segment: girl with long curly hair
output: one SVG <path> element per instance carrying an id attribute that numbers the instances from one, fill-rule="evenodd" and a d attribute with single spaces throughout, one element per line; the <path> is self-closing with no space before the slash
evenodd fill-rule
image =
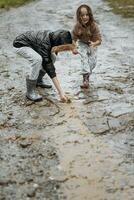
<path id="1" fill-rule="evenodd" d="M 83 76 L 83 83 L 81 86 L 81 88 L 89 88 L 89 78 L 92 73 L 92 70 L 95 68 L 96 64 L 97 58 L 96 54 L 97 46 L 101 44 L 101 36 L 99 28 L 94 18 L 91 8 L 87 5 L 84 4 L 79 7 L 78 8 L 76 12 L 76 23 L 73 29 L 72 33 L 73 41 L 77 48 L 76 47 L 73 51 L 74 54 L 78 54 L 79 53 L 81 57 L 81 73 Z"/>

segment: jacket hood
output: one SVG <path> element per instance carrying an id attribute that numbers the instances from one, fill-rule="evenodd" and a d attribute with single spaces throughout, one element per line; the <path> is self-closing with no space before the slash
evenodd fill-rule
<path id="1" fill-rule="evenodd" d="M 63 30 L 58 30 L 50 33 L 50 38 L 52 46 L 52 47 L 66 44 L 72 44 L 72 40 L 71 33 L 69 31 Z"/>

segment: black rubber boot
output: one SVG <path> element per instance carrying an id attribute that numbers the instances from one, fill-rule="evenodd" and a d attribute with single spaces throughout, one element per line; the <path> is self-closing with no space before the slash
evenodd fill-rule
<path id="1" fill-rule="evenodd" d="M 26 96 L 29 100 L 34 101 L 41 101 L 42 100 L 42 96 L 40 96 L 36 90 L 36 82 L 38 81 L 34 80 L 30 80 L 28 76 L 26 78 L 26 85 L 27 89 Z"/>
<path id="2" fill-rule="evenodd" d="M 87 73 L 85 74 L 83 74 L 83 85 L 79 86 L 83 89 L 88 89 L 89 87 L 89 75 L 91 74 Z"/>
<path id="3" fill-rule="evenodd" d="M 43 80 L 43 78 L 46 73 L 46 72 L 41 69 L 39 72 L 39 76 L 38 77 L 36 86 L 38 87 L 45 88 L 49 89 L 53 87 L 50 85 L 45 84 Z"/>

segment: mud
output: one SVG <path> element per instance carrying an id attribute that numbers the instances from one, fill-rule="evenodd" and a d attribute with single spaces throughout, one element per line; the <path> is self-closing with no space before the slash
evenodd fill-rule
<path id="1" fill-rule="evenodd" d="M 134 50 L 134 21 L 127 19 L 123 19 L 119 16 L 114 15 L 106 3 L 100 0 L 86 1 L 91 4 L 96 18 L 100 25 L 103 38 L 103 42 L 101 46 L 98 50 L 98 62 L 90 81 L 90 89 L 85 91 L 80 89 L 82 78 L 80 75 L 80 58 L 69 53 L 60 53 L 57 58 L 56 65 L 57 73 L 64 89 L 71 100 L 71 104 L 64 104 L 59 102 L 54 87 L 50 90 L 39 89 L 39 93 L 43 95 L 43 101 L 36 103 L 31 102 L 25 99 L 25 78 L 29 69 L 27 61 L 19 57 L 13 52 L 12 43 L 15 36 L 24 31 L 29 30 L 54 29 L 63 28 L 71 30 L 74 22 L 73 16 L 77 7 L 83 1 L 62 1 L 49 1 L 41 0 L 24 6 L 17 9 L 13 8 L 7 11 L 0 10 L 0 77 L 0 96 L 1 94 L 0 122 L 0 199 L 4 200 L 27 200 L 31 199 L 50 200 L 60 200 L 64 199 L 71 200 L 132 200 L 134 188 L 134 155 L 133 153 L 134 147 L 134 60 L 133 56 Z M 46 82 L 50 83 L 52 81 L 46 76 Z"/>

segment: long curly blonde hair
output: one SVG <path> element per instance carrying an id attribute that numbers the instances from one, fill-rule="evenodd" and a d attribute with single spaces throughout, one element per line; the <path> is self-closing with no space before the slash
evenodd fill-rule
<path id="1" fill-rule="evenodd" d="M 85 4 L 81 4 L 83 5 L 79 6 L 76 12 L 76 19 L 78 23 L 82 24 L 81 17 L 80 18 L 81 14 L 81 8 L 86 8 L 87 11 L 89 16 L 89 22 L 87 23 L 87 27 L 88 26 L 95 22 L 92 11 L 91 7 Z"/>

